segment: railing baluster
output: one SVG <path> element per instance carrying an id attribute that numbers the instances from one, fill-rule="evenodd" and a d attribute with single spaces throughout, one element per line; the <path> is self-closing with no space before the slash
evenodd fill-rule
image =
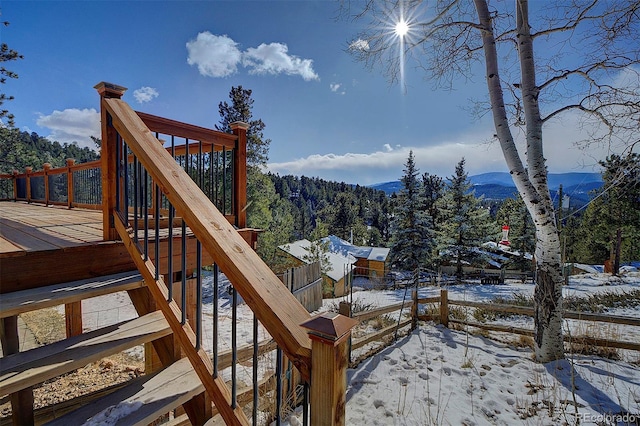
<path id="1" fill-rule="evenodd" d="M 198 239 L 196 242 L 196 267 L 197 271 L 196 284 L 196 318 L 195 322 L 196 328 L 195 332 L 196 334 L 196 350 L 200 350 L 202 339 L 202 248 L 201 244 Z"/>
<path id="2" fill-rule="evenodd" d="M 257 316 L 253 313 L 253 349 L 252 366 L 253 370 L 252 374 L 253 382 L 253 396 L 252 417 L 252 421 L 255 426 L 257 424 L 257 420 L 259 401 L 258 374 L 258 357 L 259 353 L 258 332 L 258 320 Z"/>
<path id="3" fill-rule="evenodd" d="M 276 351 L 276 416 L 275 420 L 276 426 L 280 426 L 281 422 L 282 396 L 282 350 L 278 347 Z"/>
<path id="4" fill-rule="evenodd" d="M 231 407 L 235 409 L 237 402 L 237 355 L 237 293 L 235 287 L 231 286 L 232 304 L 232 324 L 231 339 L 232 361 L 231 367 L 232 373 Z"/>
<path id="5" fill-rule="evenodd" d="M 161 215 L 160 211 L 161 207 L 161 202 L 162 194 L 158 185 L 154 182 L 155 201 L 154 210 L 154 214 L 155 224 L 154 229 L 155 233 L 154 242 L 154 254 L 156 266 L 155 271 L 155 279 L 158 280 L 160 279 L 160 225 Z"/>
<path id="6" fill-rule="evenodd" d="M 186 224 L 184 220 L 182 220 L 182 224 L 181 233 L 182 236 L 181 241 L 181 314 L 182 312 L 181 323 L 184 325 L 186 322 L 187 293 L 186 289 L 187 285 L 187 261 L 186 257 L 187 245 Z"/>
<path id="7" fill-rule="evenodd" d="M 222 184 L 222 207 L 221 212 L 225 215 L 227 214 L 226 201 L 226 193 L 227 179 L 226 158 L 227 156 L 225 147 L 223 147 L 222 156 L 222 179 L 223 183 Z"/>
<path id="8" fill-rule="evenodd" d="M 167 261 L 167 274 L 168 280 L 167 284 L 168 288 L 168 301 L 171 301 L 173 297 L 173 273 L 174 275 L 173 266 L 174 257 L 173 254 L 173 232 L 174 228 L 173 223 L 175 214 L 173 205 L 168 201 L 168 219 L 169 223 L 168 230 L 168 237 L 167 248 L 168 252 Z"/>
<path id="9" fill-rule="evenodd" d="M 214 263 L 213 268 L 213 322 L 212 326 L 213 332 L 212 344 L 213 358 L 213 377 L 216 378 L 218 377 L 218 310 L 219 300 L 218 302 L 219 292 L 218 286 L 219 284 L 219 280 L 218 276 L 219 270 L 217 263 Z"/>
<path id="10" fill-rule="evenodd" d="M 143 196 L 144 228 L 144 256 L 145 260 L 149 260 L 149 223 L 148 218 L 149 214 L 148 185 L 149 185 L 148 178 L 148 171 L 144 168 L 142 169 L 144 178 L 143 181 Z"/>

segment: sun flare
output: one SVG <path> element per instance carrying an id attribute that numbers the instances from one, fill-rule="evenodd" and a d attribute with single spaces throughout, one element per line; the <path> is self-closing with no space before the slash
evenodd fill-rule
<path id="1" fill-rule="evenodd" d="M 395 34 L 401 37 L 405 36 L 408 33 L 409 29 L 409 25 L 404 20 L 398 21 L 395 26 Z"/>

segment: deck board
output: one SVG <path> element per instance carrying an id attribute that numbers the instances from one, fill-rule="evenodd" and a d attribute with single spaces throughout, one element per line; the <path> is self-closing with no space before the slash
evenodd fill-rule
<path id="1" fill-rule="evenodd" d="M 128 321 L 69 338 L 55 343 L 4 357 L 0 366 L 0 386 L 3 394 L 10 394 L 82 367 L 88 364 L 138 345 L 169 335 L 171 331 L 168 324 L 159 310 L 150 314 Z"/>
<path id="2" fill-rule="evenodd" d="M 69 209 L 58 206 L 48 206 L 16 202 L 0 202 L 0 236 L 4 241 L 0 246 L 0 257 L 8 255 L 15 255 L 16 247 L 26 252 L 61 249 L 89 243 L 97 243 L 102 241 L 102 212 L 93 210 L 77 209 Z"/>

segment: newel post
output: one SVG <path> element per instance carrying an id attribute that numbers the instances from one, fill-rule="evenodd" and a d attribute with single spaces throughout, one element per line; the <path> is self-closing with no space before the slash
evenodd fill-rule
<path id="1" fill-rule="evenodd" d="M 116 167 L 118 160 L 116 154 L 117 135 L 115 130 L 111 124 L 111 117 L 107 112 L 104 104 L 104 100 L 110 98 L 120 99 L 128 88 L 105 82 L 101 82 L 94 86 L 100 96 L 101 122 L 101 158 L 102 198 L 103 220 L 103 239 L 106 241 L 117 239 L 117 232 L 114 225 L 113 216 L 116 205 L 116 186 L 118 182 L 116 174 Z"/>
<path id="2" fill-rule="evenodd" d="M 348 365 L 348 346 L 351 330 L 359 321 L 335 313 L 326 313 L 315 317 L 300 326 L 307 328 L 312 345 L 310 405 L 311 413 L 310 424 L 322 426 L 326 425 L 337 426 L 345 424 L 346 399 L 346 372 Z"/>
<path id="3" fill-rule="evenodd" d="M 247 199 L 246 195 L 247 187 L 247 130 L 250 128 L 248 123 L 237 121 L 230 124 L 233 134 L 238 137 L 236 144 L 233 169 L 234 193 L 233 195 L 234 199 L 233 204 L 235 211 L 236 221 L 235 225 L 239 228 L 246 228 L 246 207 Z"/>

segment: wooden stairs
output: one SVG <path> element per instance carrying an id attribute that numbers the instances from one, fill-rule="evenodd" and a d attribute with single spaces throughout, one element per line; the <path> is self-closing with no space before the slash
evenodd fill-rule
<path id="1" fill-rule="evenodd" d="M 0 298 L 0 318 L 12 317 L 27 312 L 127 290 L 140 316 L 134 319 L 87 332 L 44 346 L 0 358 L 0 396 L 11 395 L 31 404 L 32 387 L 133 347 L 147 343 L 159 344 L 171 346 L 172 332 L 162 313 L 154 310 L 141 308 L 146 288 L 140 275 L 136 271 L 4 294 Z M 196 398 L 203 393 L 204 388 L 188 359 L 175 357 L 176 361 L 167 361 L 165 356 L 163 369 L 129 381 L 124 385 L 117 385 L 91 395 L 83 396 L 81 404 L 66 404 L 36 411 L 33 419 L 7 419 L 1 424 L 42 424 L 65 425 L 84 424 L 88 419 L 93 418 L 92 424 L 100 424 L 116 418 L 117 422 L 109 424 L 136 425 L 147 425 L 172 410 Z"/>

